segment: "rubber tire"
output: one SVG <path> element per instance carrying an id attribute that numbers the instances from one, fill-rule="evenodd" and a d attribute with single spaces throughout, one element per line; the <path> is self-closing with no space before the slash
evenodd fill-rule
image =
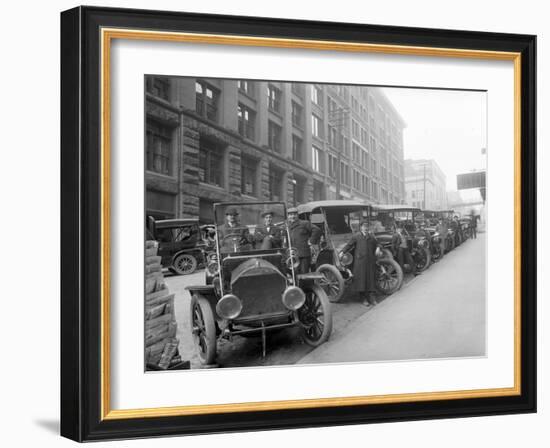
<path id="1" fill-rule="evenodd" d="M 331 304 L 323 288 L 317 285 L 312 285 L 309 289 L 304 291 L 306 294 L 311 293 L 315 294 L 319 299 L 324 318 L 324 326 L 321 334 L 317 339 L 313 339 L 308 336 L 305 326 L 302 329 L 302 338 L 306 344 L 312 347 L 317 347 L 319 346 L 328 340 L 332 331 L 332 311 Z M 300 318 L 300 312 L 305 305 L 305 304 L 297 311 L 298 319 L 303 322 Z"/>
<path id="2" fill-rule="evenodd" d="M 425 247 L 420 249 L 425 252 L 426 256 L 426 261 L 423 267 L 421 268 L 420 269 L 417 264 L 416 268 L 417 273 L 418 272 L 422 272 L 424 271 L 430 266 L 431 262 L 431 252 L 429 248 L 430 247 Z"/>
<path id="3" fill-rule="evenodd" d="M 216 357 L 217 349 L 216 327 L 213 310 L 210 304 L 206 298 L 200 295 L 194 294 L 191 299 L 190 309 L 191 329 L 194 329 L 195 318 L 195 309 L 200 310 L 204 324 L 205 339 L 206 345 L 206 350 L 203 352 L 198 344 L 197 337 L 193 332 L 191 334 L 195 347 L 199 359 L 203 365 L 209 365 L 214 363 Z"/>
<path id="4" fill-rule="evenodd" d="M 379 283 L 375 277 L 375 286 L 377 290 L 381 293 L 385 295 L 389 295 L 400 289 L 403 283 L 404 274 L 402 269 L 400 265 L 393 259 L 385 258 L 377 260 L 377 264 L 383 263 L 391 265 L 397 273 L 397 284 L 393 288 L 387 289 L 380 287 Z M 377 272 L 375 276 L 377 278 Z"/>
<path id="5" fill-rule="evenodd" d="M 188 253 L 183 253 L 178 255 L 174 258 L 171 269 L 178 275 L 189 275 L 195 272 L 197 268 L 198 264 L 197 258 L 193 255 Z M 191 262 L 192 266 L 190 271 L 184 271 L 178 268 L 178 260 L 184 257 L 188 257 Z"/>
<path id="6" fill-rule="evenodd" d="M 345 282 L 339 270 L 335 266 L 328 264 L 323 264 L 316 269 L 316 272 L 322 274 L 326 277 L 323 271 L 328 271 L 335 277 L 338 282 L 338 286 L 339 290 L 337 295 L 333 296 L 329 295 L 325 288 L 325 291 L 330 302 L 334 303 L 339 302 L 342 298 L 344 294 L 345 288 Z"/>

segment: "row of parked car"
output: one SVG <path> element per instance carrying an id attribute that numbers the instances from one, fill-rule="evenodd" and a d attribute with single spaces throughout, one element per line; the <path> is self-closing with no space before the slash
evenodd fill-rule
<path id="1" fill-rule="evenodd" d="M 363 220 L 369 220 L 382 249 L 376 261 L 376 288 L 381 294 L 389 295 L 401 288 L 404 276 L 403 268 L 396 262 L 392 239 L 396 226 L 404 227 L 410 251 L 418 271 L 426 270 L 431 264 L 469 236 L 469 223 L 467 219 L 451 224 L 452 211 L 422 211 L 417 208 L 399 205 L 372 205 L 350 200 L 309 202 L 298 206 L 299 218 L 310 222 L 321 229 L 320 243 L 312 248 L 312 264 L 310 273 L 298 273 L 299 260 L 291 242 L 284 202 L 214 203 L 214 223 L 200 226 L 198 220 L 170 220 L 156 221 L 150 217 L 148 224 L 148 237 L 158 240 L 163 265 L 178 274 L 191 274 L 200 266 L 205 267 L 205 280 L 200 284 L 187 286 L 191 296 L 190 310 L 191 331 L 199 358 L 204 365 L 215 363 L 218 340 L 240 336 L 261 335 L 264 355 L 266 348 L 266 332 L 291 327 L 300 327 L 303 341 L 312 346 L 318 346 L 329 338 L 332 328 L 332 316 L 331 303 L 340 301 L 353 280 L 353 258 L 351 254 L 340 257 L 340 252 Z M 283 237 L 278 245 L 274 246 L 257 243 L 238 244 L 244 232 L 235 231 L 235 239 L 229 251 L 222 248 L 216 236 L 221 226 L 225 226 L 227 210 L 238 213 L 239 221 L 235 224 L 252 237 L 262 225 L 262 217 L 268 211 Z M 224 240 L 233 237 L 225 235 Z"/>

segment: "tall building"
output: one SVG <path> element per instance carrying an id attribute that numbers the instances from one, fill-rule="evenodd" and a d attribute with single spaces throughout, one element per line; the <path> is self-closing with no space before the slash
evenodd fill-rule
<path id="1" fill-rule="evenodd" d="M 434 159 L 421 159 L 417 160 L 407 159 L 405 162 L 405 176 L 406 204 L 426 210 L 442 210 L 446 209 L 448 205 L 446 189 L 446 177 Z"/>
<path id="2" fill-rule="evenodd" d="M 313 200 L 351 198 L 377 203 L 403 203 L 405 198 L 403 154 L 403 121 L 384 94 L 377 88 L 354 86 L 239 80 L 150 76 L 146 78 L 146 213 L 158 218 L 179 217 L 197 217 L 205 223 L 213 220 L 213 202 L 226 201 L 278 200 L 294 205 Z"/>

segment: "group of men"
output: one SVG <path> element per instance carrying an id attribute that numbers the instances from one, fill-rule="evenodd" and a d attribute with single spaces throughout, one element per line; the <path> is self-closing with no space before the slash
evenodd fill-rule
<path id="1" fill-rule="evenodd" d="M 226 210 L 226 222 L 218 228 L 218 237 L 222 253 L 232 252 L 251 249 L 254 243 L 258 249 L 266 249 L 282 247 L 285 237 L 282 228 L 273 223 L 274 212 L 268 210 L 261 214 L 264 221 L 263 226 L 257 226 L 252 236 L 247 227 L 239 225 L 238 220 L 239 213 L 236 208 L 232 207 Z M 309 221 L 298 219 L 298 210 L 290 207 L 287 212 L 288 229 L 292 247 L 296 249 L 299 264 L 296 269 L 298 273 L 306 273 L 310 271 L 311 261 L 311 253 L 310 244 L 318 244 L 321 234 L 321 230 Z"/>

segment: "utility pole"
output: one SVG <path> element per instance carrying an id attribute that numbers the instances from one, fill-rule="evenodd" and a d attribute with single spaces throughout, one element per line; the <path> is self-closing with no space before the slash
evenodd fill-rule
<path id="1" fill-rule="evenodd" d="M 425 211 L 426 207 L 426 165 L 424 162 L 423 167 L 423 208 Z"/>

